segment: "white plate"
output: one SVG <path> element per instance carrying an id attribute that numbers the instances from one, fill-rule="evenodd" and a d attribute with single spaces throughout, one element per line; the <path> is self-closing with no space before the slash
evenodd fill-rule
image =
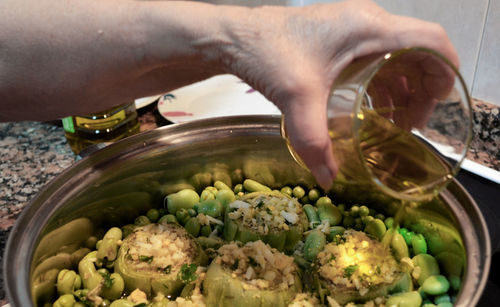
<path id="1" fill-rule="evenodd" d="M 159 95 L 155 96 L 153 96 L 147 97 L 139 98 L 135 100 L 135 105 L 136 109 L 139 109 L 144 107 L 156 101 L 161 96 Z"/>
<path id="2" fill-rule="evenodd" d="M 158 103 L 158 110 L 160 114 L 168 120 L 174 123 L 179 123 L 199 119 L 225 116 L 270 114 L 275 115 L 282 114 L 277 107 L 258 92 L 254 90 L 247 84 L 238 78 L 232 75 L 220 75 L 178 89 L 161 96 Z"/>

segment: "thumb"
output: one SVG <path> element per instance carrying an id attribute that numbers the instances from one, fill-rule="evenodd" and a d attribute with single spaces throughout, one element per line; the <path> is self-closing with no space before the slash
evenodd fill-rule
<path id="1" fill-rule="evenodd" d="M 331 142 L 328 134 L 327 121 L 326 103 L 328 95 L 328 90 L 317 91 L 307 95 L 301 95 L 293 98 L 283 105 L 282 112 L 284 116 L 284 122 L 286 133 L 291 145 L 315 178 L 317 182 L 322 188 L 327 189 L 331 186 L 333 180 L 338 172 L 338 168 L 333 156 Z"/>

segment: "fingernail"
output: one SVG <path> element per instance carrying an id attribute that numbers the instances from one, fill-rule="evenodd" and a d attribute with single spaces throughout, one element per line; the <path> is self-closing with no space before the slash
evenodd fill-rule
<path id="1" fill-rule="evenodd" d="M 320 165 L 310 169 L 317 182 L 322 188 L 326 190 L 330 188 L 332 184 L 333 178 L 333 177 L 329 169 L 324 165 Z"/>

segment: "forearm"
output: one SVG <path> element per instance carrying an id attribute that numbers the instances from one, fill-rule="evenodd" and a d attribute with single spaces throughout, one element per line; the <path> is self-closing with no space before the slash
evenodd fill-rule
<path id="1" fill-rule="evenodd" d="M 180 2 L 93 1 L 2 0 L 0 4 L 0 99 L 3 110 L 0 116 L 0 121 L 17 120 L 40 120 L 57 118 L 71 114 L 90 113 L 143 96 L 168 90 L 224 72 L 224 66 L 220 50 L 225 40 L 221 27 L 229 22 L 233 14 L 225 14 L 226 10 L 205 4 Z M 245 10 L 233 7 L 228 10 Z"/>

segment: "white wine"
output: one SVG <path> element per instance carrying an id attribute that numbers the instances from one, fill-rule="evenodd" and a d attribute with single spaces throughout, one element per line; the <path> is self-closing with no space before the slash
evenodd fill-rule
<path id="1" fill-rule="evenodd" d="M 335 118 L 330 120 L 329 126 L 334 156 L 339 162 L 341 175 L 348 180 L 355 180 L 361 182 L 373 180 L 381 187 L 386 187 L 391 190 L 393 195 L 401 199 L 423 199 L 433 195 L 454 176 L 451 165 L 437 154 L 430 146 L 410 132 L 400 128 L 391 121 L 379 115 L 374 110 L 365 110 L 357 116 L 359 126 L 356 136 L 352 131 L 353 118 Z"/>
<path id="2" fill-rule="evenodd" d="M 139 132 L 140 126 L 134 102 L 130 104 L 122 105 L 97 113 L 90 115 L 73 116 L 64 118 L 63 123 L 66 137 L 70 146 L 75 154 L 77 154 L 86 147 L 98 143 L 113 142 L 134 134 Z"/>

